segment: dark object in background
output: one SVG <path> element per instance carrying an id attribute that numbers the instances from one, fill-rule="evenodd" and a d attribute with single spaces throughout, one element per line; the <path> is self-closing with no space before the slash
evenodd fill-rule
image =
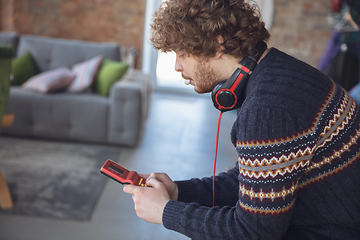
<path id="1" fill-rule="evenodd" d="M 340 50 L 335 57 L 332 62 L 328 72 L 328 76 L 332 78 L 336 82 L 340 84 L 344 89 L 348 91 L 352 89 L 359 81 L 359 60 L 350 52 L 346 43 L 343 43 L 340 48 Z"/>

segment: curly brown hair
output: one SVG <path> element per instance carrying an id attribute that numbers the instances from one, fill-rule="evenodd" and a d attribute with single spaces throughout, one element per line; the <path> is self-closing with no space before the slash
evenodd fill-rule
<path id="1" fill-rule="evenodd" d="M 162 3 L 160 7 L 155 13 L 151 27 L 152 31 L 152 36 L 150 40 L 155 49 L 165 52 L 174 51 L 182 51 L 196 56 L 207 57 L 215 56 L 216 52 L 221 49 L 223 53 L 232 55 L 238 58 L 244 56 L 251 54 L 257 54 L 257 44 L 261 41 L 267 41 L 270 36 L 261 17 L 258 6 L 248 1 L 240 0 L 169 0 Z M 219 43 L 218 36 L 223 38 L 223 43 Z"/>

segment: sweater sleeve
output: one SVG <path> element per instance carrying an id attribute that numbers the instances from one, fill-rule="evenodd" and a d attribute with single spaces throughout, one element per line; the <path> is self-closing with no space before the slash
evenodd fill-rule
<path id="1" fill-rule="evenodd" d="M 290 154 L 290 150 L 297 144 L 285 143 L 281 147 L 277 145 L 271 146 L 270 141 L 267 146 L 261 146 L 262 142 L 253 142 L 251 146 L 239 140 L 237 146 L 239 157 L 237 188 L 231 189 L 237 196 L 237 202 L 227 205 L 223 204 L 212 207 L 208 205 L 202 205 L 203 201 L 198 201 L 198 197 L 191 199 L 186 199 L 188 203 L 171 201 L 166 205 L 163 216 L 163 222 L 165 227 L 182 233 L 194 239 L 281 239 L 289 227 L 293 205 L 295 201 L 297 192 L 296 184 L 302 173 L 309 157 L 305 155 L 288 162 L 283 160 L 283 156 Z M 193 189 L 198 195 L 206 185 L 209 189 L 211 184 L 205 179 L 188 181 L 186 186 L 193 185 L 186 190 Z M 241 124 L 234 125 L 237 140 L 250 136 L 249 134 L 256 135 L 252 129 L 240 129 Z M 241 115 L 249 121 L 257 116 L 263 118 L 262 114 L 267 113 L 253 108 L 251 112 Z M 279 118 L 283 118 L 282 114 L 278 115 L 282 117 L 267 118 L 266 124 L 279 124 Z M 293 118 L 290 116 L 280 124 L 291 125 L 296 125 Z M 276 173 L 280 162 L 281 166 L 285 169 L 284 173 Z M 225 190 L 221 194 L 217 193 L 218 198 L 224 197 L 220 194 L 227 195 Z M 188 192 L 183 195 L 195 196 Z M 239 119 L 240 124 L 245 119 Z M 295 166 L 292 170 L 286 170 Z M 228 173 L 224 178 L 229 177 Z"/>
<path id="2" fill-rule="evenodd" d="M 193 179 L 185 181 L 176 181 L 179 191 L 178 201 L 188 203 L 194 202 L 198 203 L 203 206 L 212 206 L 213 202 L 213 177 L 206 177 L 208 178 L 197 179 Z M 230 170 L 225 173 L 221 173 L 215 177 L 215 206 L 234 206 L 238 199 L 238 187 L 239 189 L 238 177 L 239 173 L 238 166 L 236 163 L 236 167 Z"/>
<path id="3" fill-rule="evenodd" d="M 269 215 L 265 215 L 260 217 L 254 214 L 248 213 L 242 210 L 238 204 L 232 207 L 228 206 L 222 207 L 208 207 L 202 206 L 197 203 L 186 203 L 170 200 L 165 207 L 163 217 L 163 223 L 165 228 L 179 232 L 193 239 L 216 239 L 220 240 L 233 239 L 281 239 L 287 229 L 288 224 L 290 217 L 285 216 L 280 218 Z"/>
<path id="4" fill-rule="evenodd" d="M 187 189 L 182 198 L 187 201 L 169 201 L 165 207 L 163 215 L 163 222 L 165 227 L 179 232 L 195 239 L 282 239 L 288 229 L 293 218 L 294 212 L 299 212 L 295 204 L 300 191 L 300 181 L 307 176 L 313 156 L 322 162 L 322 155 L 316 156 L 321 139 L 326 139 L 328 135 L 321 137 L 323 126 L 331 116 L 324 116 L 324 111 L 332 112 L 331 100 L 336 98 L 334 84 L 325 76 L 316 70 L 299 61 L 273 50 L 262 61 L 255 69 L 248 82 L 246 92 L 246 98 L 242 106 L 238 110 L 238 117 L 233 127 L 231 135 L 232 141 L 238 151 L 238 185 L 236 191 L 238 197 L 236 203 L 231 205 L 219 205 L 212 207 L 207 204 L 203 205 L 203 200 L 196 196 L 205 187 L 209 189 L 210 184 L 203 180 L 186 182 L 187 188 L 183 185 L 180 189 Z M 226 195 L 225 190 L 222 194 Z M 337 128 L 328 128 L 332 130 Z"/>

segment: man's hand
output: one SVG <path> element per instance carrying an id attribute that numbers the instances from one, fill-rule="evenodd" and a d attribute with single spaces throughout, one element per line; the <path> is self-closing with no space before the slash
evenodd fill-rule
<path id="1" fill-rule="evenodd" d="M 128 193 L 133 194 L 133 199 L 135 206 L 135 210 L 138 216 L 143 219 L 151 223 L 162 224 L 162 219 L 163 211 L 167 202 L 171 199 L 177 200 L 177 186 L 166 174 L 162 173 L 153 173 L 150 175 L 142 175 L 142 177 L 147 177 L 147 181 L 146 184 L 150 187 L 142 187 L 131 185 L 127 185 L 123 187 L 124 192 Z"/>
<path id="2" fill-rule="evenodd" d="M 153 173 L 148 176 L 146 176 L 147 181 L 148 181 L 153 178 L 157 179 L 159 181 L 164 184 L 165 188 L 166 188 L 169 195 L 171 199 L 177 201 L 178 199 L 178 189 L 176 183 L 173 182 L 167 174 L 163 173 Z"/>

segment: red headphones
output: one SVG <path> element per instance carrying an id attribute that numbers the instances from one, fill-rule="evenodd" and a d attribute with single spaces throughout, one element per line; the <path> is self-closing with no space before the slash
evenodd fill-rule
<path id="1" fill-rule="evenodd" d="M 237 69 L 228 80 L 219 83 L 213 90 L 211 95 L 214 106 L 222 112 L 233 110 L 240 107 L 244 99 L 242 93 L 245 86 L 250 75 L 250 71 L 253 71 L 257 64 L 257 62 L 267 48 L 266 42 L 262 42 L 258 45 L 259 53 L 254 56 L 251 55 L 244 57 L 240 63 L 242 67 Z"/>

